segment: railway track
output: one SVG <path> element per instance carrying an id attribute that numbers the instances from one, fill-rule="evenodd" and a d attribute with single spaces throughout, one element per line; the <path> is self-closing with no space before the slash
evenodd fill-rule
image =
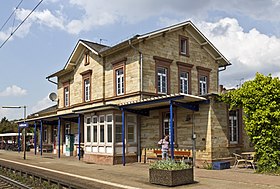
<path id="1" fill-rule="evenodd" d="M 6 189 L 31 189 L 31 188 L 27 186 L 16 181 L 2 175 L 0 175 L 0 188 L 3 189 L 1 188 Z"/>

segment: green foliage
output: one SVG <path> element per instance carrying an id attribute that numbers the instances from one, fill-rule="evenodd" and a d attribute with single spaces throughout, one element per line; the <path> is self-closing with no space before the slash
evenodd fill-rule
<path id="1" fill-rule="evenodd" d="M 256 157 L 258 164 L 258 171 L 266 173 L 280 173 L 280 81 L 278 77 L 273 78 L 271 75 L 265 76 L 257 72 L 255 79 L 244 83 L 241 88 L 234 90 L 222 95 L 221 98 L 223 101 L 229 104 L 231 109 L 238 107 L 242 107 L 245 114 L 243 118 L 245 122 L 245 128 L 250 139 L 254 145 L 256 153 Z"/>
<path id="2" fill-rule="evenodd" d="M 174 160 L 168 159 L 166 160 L 155 161 L 155 162 L 150 164 L 150 168 L 153 169 L 171 170 L 180 170 L 190 168 L 192 167 L 184 162 L 185 161 L 175 162 Z"/>
<path id="3" fill-rule="evenodd" d="M 6 133 L 13 132 L 17 132 L 17 123 L 15 123 L 11 121 L 10 121 L 5 117 L 1 119 L 0 126 L 0 133 Z"/>
<path id="4" fill-rule="evenodd" d="M 208 170 L 212 170 L 213 168 L 212 163 L 208 163 L 206 160 L 203 164 L 203 168 Z"/>

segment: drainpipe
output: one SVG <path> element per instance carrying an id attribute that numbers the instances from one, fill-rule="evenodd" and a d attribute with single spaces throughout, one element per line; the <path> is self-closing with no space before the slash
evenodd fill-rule
<path id="1" fill-rule="evenodd" d="M 193 167 L 195 167 L 196 163 L 196 140 L 195 125 L 195 118 L 194 111 L 192 111 L 192 149 L 193 163 Z"/>
<path id="2" fill-rule="evenodd" d="M 218 82 L 217 85 L 217 91 L 219 91 L 219 85 L 220 87 L 219 80 L 219 72 L 226 70 L 226 66 L 222 67 L 224 68 L 218 70 L 217 75 Z"/>
<path id="3" fill-rule="evenodd" d="M 56 85 L 58 85 L 58 83 L 51 80 L 50 79 L 49 77 L 45 78 L 50 82 Z"/>
<path id="4" fill-rule="evenodd" d="M 130 46 L 131 47 L 136 51 L 139 53 L 139 57 L 140 69 L 140 100 L 142 100 L 142 96 L 143 86 L 142 82 L 143 80 L 143 53 L 138 49 L 131 44 L 131 40 L 128 41 L 128 42 Z"/>
<path id="5" fill-rule="evenodd" d="M 224 68 L 218 70 L 218 72 L 220 72 L 226 70 L 226 66 L 222 67 Z"/>

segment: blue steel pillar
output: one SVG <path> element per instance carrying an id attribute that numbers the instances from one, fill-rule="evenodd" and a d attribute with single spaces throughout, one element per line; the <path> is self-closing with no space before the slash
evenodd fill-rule
<path id="1" fill-rule="evenodd" d="M 122 152 L 123 150 L 122 159 L 123 166 L 125 166 L 126 162 L 125 161 L 125 146 L 126 148 L 125 143 L 125 112 L 123 108 L 121 108 L 122 114 L 122 139 L 123 147 Z"/>
<path id="2" fill-rule="evenodd" d="M 61 122 L 60 116 L 58 119 L 58 158 L 60 158 L 60 136 L 61 138 L 60 134 Z"/>
<path id="3" fill-rule="evenodd" d="M 78 147 L 79 159 L 80 161 L 81 155 L 81 148 L 80 150 L 81 146 L 81 140 L 80 142 L 81 138 L 80 125 L 80 118 L 81 120 L 80 115 L 79 113 L 78 118 Z"/>
<path id="4" fill-rule="evenodd" d="M 36 156 L 37 148 L 37 125 L 35 120 L 34 129 L 34 153 Z"/>
<path id="5" fill-rule="evenodd" d="M 40 154 L 42 157 L 43 146 L 42 148 L 43 138 L 43 122 L 41 119 L 40 133 Z"/>
<path id="6" fill-rule="evenodd" d="M 170 145 L 171 155 L 171 159 L 174 160 L 174 136 L 173 121 L 173 102 L 171 99 L 170 104 L 170 136 L 171 134 L 170 139 Z"/>
<path id="7" fill-rule="evenodd" d="M 18 124 L 18 152 L 19 154 L 21 150 L 20 143 L 20 128 Z"/>

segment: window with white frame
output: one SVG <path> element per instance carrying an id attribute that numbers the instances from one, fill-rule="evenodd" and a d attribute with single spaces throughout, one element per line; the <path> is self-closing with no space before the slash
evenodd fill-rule
<path id="1" fill-rule="evenodd" d="M 65 135 L 70 134 L 71 134 L 71 128 L 70 123 L 66 123 L 65 128 Z"/>
<path id="2" fill-rule="evenodd" d="M 105 142 L 109 143 L 112 143 L 113 132 L 112 128 L 113 130 L 113 116 L 111 115 L 107 115 L 106 118 L 106 123 L 107 137 L 107 141 Z"/>
<path id="3" fill-rule="evenodd" d="M 115 115 L 115 135 L 116 143 L 122 142 L 122 115 Z"/>
<path id="4" fill-rule="evenodd" d="M 43 141 L 46 142 L 47 142 L 47 128 L 44 128 Z"/>
<path id="5" fill-rule="evenodd" d="M 69 106 L 69 86 L 65 87 L 64 88 L 64 105 L 65 107 Z"/>
<path id="6" fill-rule="evenodd" d="M 85 102 L 91 101 L 90 100 L 90 79 L 88 78 L 84 80 L 84 98 Z"/>
<path id="7" fill-rule="evenodd" d="M 92 118 L 88 117 L 84 120 L 86 120 L 85 124 L 86 130 L 86 142 L 89 143 L 91 142 L 91 119 Z"/>
<path id="8" fill-rule="evenodd" d="M 97 131 L 98 129 L 97 130 L 98 126 L 98 117 L 97 116 L 93 116 L 92 119 L 92 133 L 93 141 L 91 142 L 96 143 L 97 143 L 98 139 Z"/>
<path id="9" fill-rule="evenodd" d="M 189 89 L 187 88 L 189 88 L 188 83 L 188 79 L 189 75 L 188 77 L 188 72 L 181 72 L 180 75 L 180 93 L 188 94 Z"/>
<path id="10" fill-rule="evenodd" d="M 230 144 L 237 144 L 238 142 L 238 136 L 239 138 L 238 134 L 239 130 L 238 113 L 238 110 L 233 110 L 229 111 L 229 130 Z"/>
<path id="11" fill-rule="evenodd" d="M 161 94 L 167 94 L 167 69 L 163 67 L 158 67 L 157 70 L 158 87 L 158 93 Z"/>
<path id="12" fill-rule="evenodd" d="M 163 136 L 167 135 L 171 136 L 170 123 L 170 112 L 165 112 L 164 111 L 163 115 L 162 119 L 163 117 L 162 124 L 163 124 L 162 127 L 162 131 L 161 131 L 163 135 Z M 173 114 L 173 133 L 174 135 L 172 136 L 175 136 L 174 129 L 175 127 L 174 122 L 175 124 L 174 119 L 175 121 L 174 112 Z M 175 137 L 172 138 L 175 140 Z"/>
<path id="13" fill-rule="evenodd" d="M 123 68 L 119 68 L 121 69 L 117 69 L 116 72 L 116 94 L 119 95 L 123 95 L 124 93 L 124 72 Z"/>
<path id="14" fill-rule="evenodd" d="M 208 86 L 207 81 L 207 76 L 205 76 L 201 75 L 199 78 L 199 94 L 202 95 L 207 94 L 208 93 L 207 88 L 207 84 Z"/>
<path id="15" fill-rule="evenodd" d="M 100 143 L 104 143 L 105 141 L 105 116 L 103 115 L 101 116 L 99 116 L 99 134 L 100 140 L 99 141 Z"/>
<path id="16" fill-rule="evenodd" d="M 134 115 L 127 115 L 127 132 L 128 142 L 131 143 L 136 142 L 136 131 L 137 125 L 136 116 Z"/>
<path id="17" fill-rule="evenodd" d="M 180 45 L 179 43 L 180 49 L 180 55 L 189 56 L 189 45 L 188 38 L 183 36 L 180 36 Z"/>

